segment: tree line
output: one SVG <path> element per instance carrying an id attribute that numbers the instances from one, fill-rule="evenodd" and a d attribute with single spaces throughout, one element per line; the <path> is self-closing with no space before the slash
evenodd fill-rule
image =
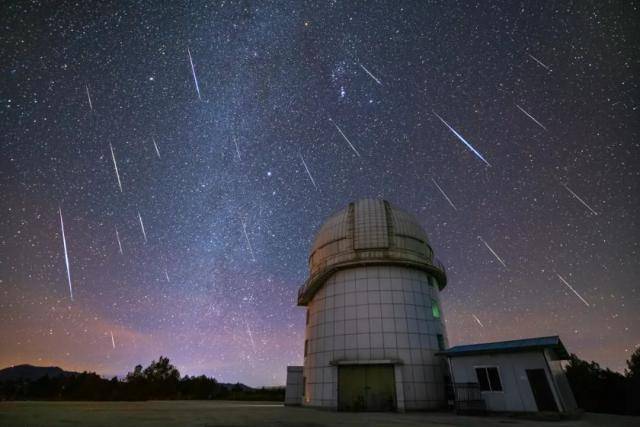
<path id="1" fill-rule="evenodd" d="M 125 400 L 129 401 L 142 400 L 210 400 L 214 399 L 237 400 L 267 400 L 284 401 L 284 388 L 250 388 L 239 383 L 231 385 L 219 383 L 216 379 L 204 376 L 181 376 L 177 368 L 171 364 L 169 358 L 161 357 L 145 368 L 138 365 L 121 380 L 116 377 L 106 379 L 93 372 L 88 372 L 50 377 L 47 375 L 35 380 L 15 379 L 0 382 L 0 400 L 65 400 L 108 401 Z"/>
<path id="2" fill-rule="evenodd" d="M 145 368 L 138 365 L 121 380 L 116 377 L 105 379 L 94 373 L 89 372 L 53 377 L 45 376 L 35 380 L 16 379 L 0 381 L 0 400 L 180 400 L 261 400 L 284 401 L 284 387 L 253 389 L 238 383 L 233 385 L 219 383 L 216 379 L 204 376 L 182 377 L 179 372 L 166 357 L 161 357 Z M 568 379 L 579 407 L 588 412 L 596 412 L 617 414 L 640 415 L 640 347 L 627 360 L 627 368 L 624 374 L 601 368 L 598 363 L 585 361 L 572 354 L 565 370 Z"/>
<path id="3" fill-rule="evenodd" d="M 627 363 L 627 367 L 624 374 L 605 369 L 595 362 L 589 362 L 579 359 L 574 353 L 570 357 L 569 362 L 565 369 L 570 384 L 579 407 L 588 412 L 594 412 L 629 415 L 640 415 L 640 346 L 633 353 Z"/>

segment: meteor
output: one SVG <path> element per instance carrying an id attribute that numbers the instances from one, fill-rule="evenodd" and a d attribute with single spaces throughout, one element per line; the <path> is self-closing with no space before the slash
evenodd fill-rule
<path id="1" fill-rule="evenodd" d="M 574 197 L 579 201 L 586 207 L 595 215 L 598 215 L 598 213 L 593 209 L 581 198 L 565 184 L 564 183 L 560 184 Z"/>
<path id="2" fill-rule="evenodd" d="M 233 140 L 236 148 L 236 152 L 239 160 L 241 160 L 241 157 L 238 142 L 236 137 L 233 137 Z"/>
<path id="3" fill-rule="evenodd" d="M 112 159 L 116 175 L 119 188 L 122 194 L 123 191 L 121 183 L 121 181 L 119 173 L 115 156 L 114 151 L 114 150 L 111 143 L 109 143 L 112 157 Z"/>
<path id="4" fill-rule="evenodd" d="M 91 110 L 93 111 L 92 102 L 89 91 L 88 85 L 86 85 L 86 92 L 88 99 L 89 105 Z"/>
<path id="5" fill-rule="evenodd" d="M 159 150 L 156 142 L 154 138 L 155 137 L 152 137 L 152 141 L 158 158 L 160 159 L 161 158 Z"/>
<path id="6" fill-rule="evenodd" d="M 123 251 L 119 235 L 117 228 L 116 226 L 115 228 L 115 232 L 118 245 L 120 254 L 122 255 L 123 253 Z"/>
<path id="7" fill-rule="evenodd" d="M 359 62 L 360 67 L 374 80 L 380 85 L 382 85 L 381 81 L 370 72 L 365 66 L 360 63 Z"/>
<path id="8" fill-rule="evenodd" d="M 145 244 L 146 242 L 147 244 L 147 238 L 143 222 L 140 214 L 138 210 L 138 215 L 140 226 L 141 226 L 141 230 L 143 234 Z"/>
<path id="9" fill-rule="evenodd" d="M 165 267 L 165 275 L 167 282 L 171 282 L 170 281 L 167 269 Z"/>
<path id="10" fill-rule="evenodd" d="M 188 47 L 188 54 L 192 71 L 193 76 L 195 84 L 195 86 L 198 96 L 199 100 L 201 100 L 200 90 L 199 88 L 198 81 L 196 75 L 194 66 L 191 53 Z"/>
<path id="11" fill-rule="evenodd" d="M 117 348 L 116 347 L 115 344 L 114 336 L 112 331 L 110 331 L 112 344 L 113 349 Z"/>
<path id="12" fill-rule="evenodd" d="M 551 71 L 549 67 L 543 63 L 538 59 L 532 55 L 530 54 L 528 54 L 530 57 L 540 65 L 549 71 Z"/>
<path id="13" fill-rule="evenodd" d="M 247 244 L 248 247 L 252 257 L 252 259 L 254 262 L 256 261 L 251 243 L 250 242 L 246 229 L 246 225 L 244 221 L 242 219 L 241 221 L 243 229 L 244 236 L 246 240 Z"/>
<path id="14" fill-rule="evenodd" d="M 74 299 L 73 296 L 73 292 L 70 271 L 70 266 L 67 247 L 66 238 L 64 229 L 63 216 L 62 218 L 61 208 L 59 207 L 60 222 L 61 226 L 61 231 L 62 235 L 65 260 L 69 290 L 70 294 L 70 298 L 73 302 Z"/>
<path id="15" fill-rule="evenodd" d="M 338 131 L 342 136 L 348 144 L 358 157 L 360 157 L 360 153 L 358 151 L 350 141 L 338 125 L 330 118 L 329 119 L 334 125 Z"/>
<path id="16" fill-rule="evenodd" d="M 488 249 L 501 264 L 506 268 L 508 268 L 507 267 L 505 263 L 502 259 L 489 245 L 481 236 L 478 236 L 478 238 Z"/>
<path id="17" fill-rule="evenodd" d="M 247 320 L 245 318 L 245 323 L 247 332 L 252 346 L 252 347 L 254 354 L 256 350 L 252 332 L 249 326 L 249 324 Z"/>
<path id="18" fill-rule="evenodd" d="M 526 115 L 538 125 L 541 127 L 546 131 L 547 131 L 547 128 L 543 125 L 535 118 L 526 111 L 521 107 L 517 104 L 515 104 L 518 109 Z"/>
<path id="19" fill-rule="evenodd" d="M 590 307 L 590 304 L 573 288 L 560 274 L 556 273 L 556 274 L 563 284 L 567 286 L 587 307 Z"/>
<path id="20" fill-rule="evenodd" d="M 316 185 L 315 181 L 310 172 L 303 157 L 302 156 L 300 152 L 299 155 L 303 164 L 304 167 L 313 185 L 316 190 L 318 189 Z"/>
<path id="21" fill-rule="evenodd" d="M 488 166 L 491 166 L 487 160 L 468 142 L 453 128 L 446 122 L 443 118 L 433 111 L 433 114 L 463 143 L 479 158 Z"/>
<path id="22" fill-rule="evenodd" d="M 473 317 L 480 326 L 484 328 L 484 325 L 482 323 L 475 314 L 472 314 Z"/>
<path id="23" fill-rule="evenodd" d="M 431 178 L 433 182 L 438 189 L 448 202 L 454 210 L 457 210 L 456 206 L 455 206 L 451 200 L 444 191 L 438 184 L 435 180 L 434 178 Z"/>

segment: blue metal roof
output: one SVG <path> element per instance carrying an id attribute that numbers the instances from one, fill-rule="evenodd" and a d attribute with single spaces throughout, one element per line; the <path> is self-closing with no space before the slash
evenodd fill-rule
<path id="1" fill-rule="evenodd" d="M 558 335 L 552 336 L 522 339 L 516 340 L 455 346 L 450 348 L 445 351 L 438 353 L 450 357 L 463 356 L 477 354 L 515 352 L 529 351 L 539 349 L 550 348 L 554 350 L 560 359 L 567 359 L 569 355 Z"/>

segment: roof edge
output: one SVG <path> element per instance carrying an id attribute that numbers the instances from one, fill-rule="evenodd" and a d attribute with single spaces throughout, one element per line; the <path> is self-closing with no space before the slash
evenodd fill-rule
<path id="1" fill-rule="evenodd" d="M 436 354 L 448 357 L 461 357 L 480 354 L 513 353 L 547 349 L 548 348 L 553 349 L 556 353 L 559 359 L 564 360 L 569 359 L 569 354 L 558 335 L 537 337 L 514 340 L 502 341 L 455 346 Z"/>

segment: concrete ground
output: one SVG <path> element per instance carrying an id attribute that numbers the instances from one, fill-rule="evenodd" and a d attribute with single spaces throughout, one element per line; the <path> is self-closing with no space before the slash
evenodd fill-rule
<path id="1" fill-rule="evenodd" d="M 0 402 L 0 427 L 47 427 L 70 426 L 139 427 L 158 426 L 179 427 L 196 426 L 200 427 L 263 426 L 292 427 L 351 426 L 386 427 L 433 426 L 473 426 L 486 427 L 512 425 L 524 427 L 531 426 L 561 427 L 598 426 L 616 427 L 640 425 L 640 418 L 587 413 L 580 420 L 564 421 L 537 421 L 500 417 L 481 417 L 459 416 L 449 413 L 342 413 L 295 407 L 285 407 L 281 404 L 269 402 L 191 401 L 152 401 L 148 402 Z"/>

